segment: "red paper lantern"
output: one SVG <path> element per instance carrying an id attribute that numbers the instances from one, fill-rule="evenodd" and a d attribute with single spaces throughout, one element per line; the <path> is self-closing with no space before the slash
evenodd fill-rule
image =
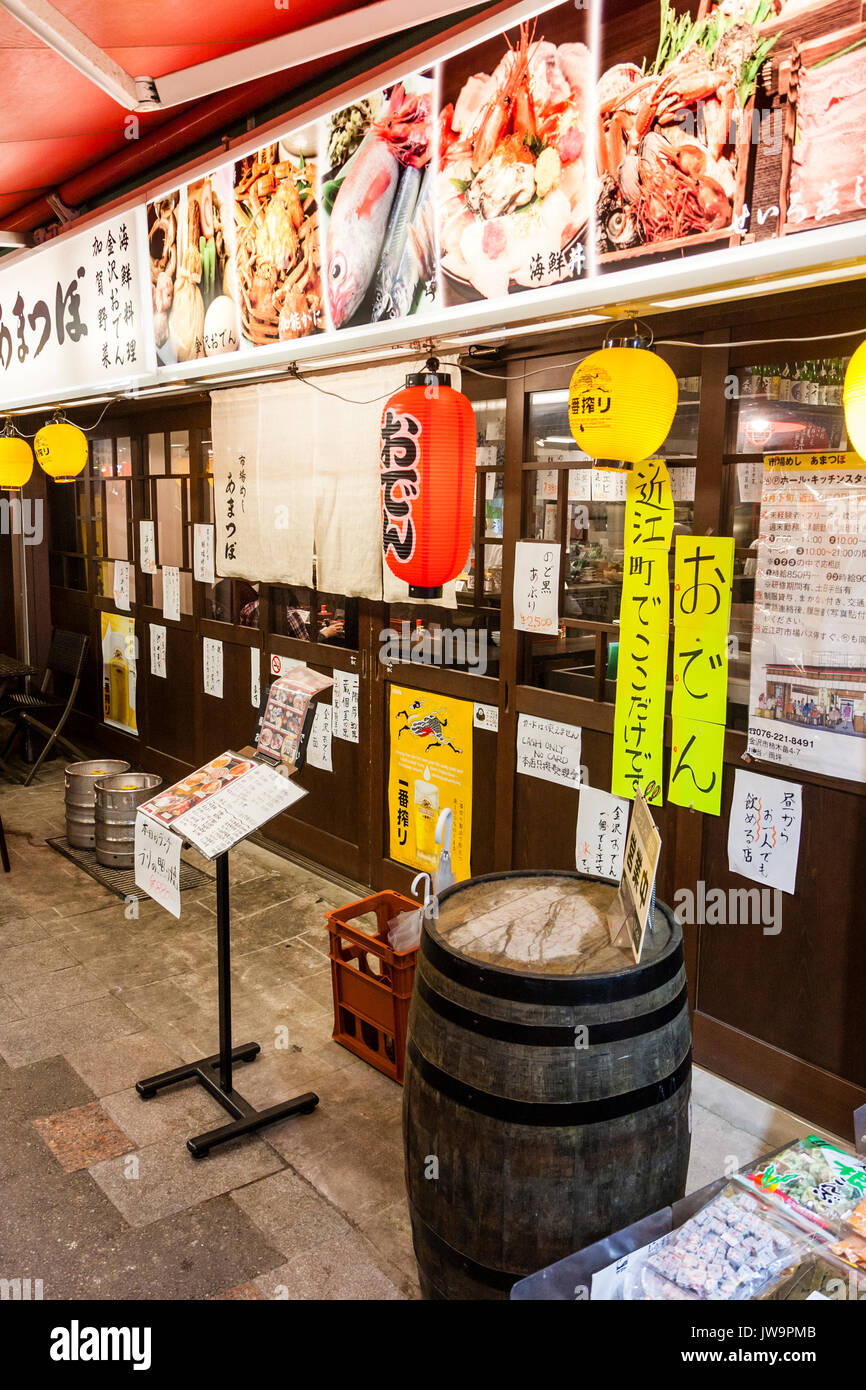
<path id="1" fill-rule="evenodd" d="M 450 386 L 450 375 L 439 372 L 437 359 L 430 359 L 424 372 L 407 376 L 405 387 L 390 398 L 383 412 L 380 443 L 384 553 L 393 574 L 408 583 L 410 598 L 439 598 L 444 584 L 455 578 L 465 565 L 471 547 L 476 469 L 476 429 L 474 413 L 468 399 Z"/>

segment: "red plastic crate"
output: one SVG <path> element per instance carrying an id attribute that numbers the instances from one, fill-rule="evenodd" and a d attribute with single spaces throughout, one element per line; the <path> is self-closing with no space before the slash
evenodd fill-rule
<path id="1" fill-rule="evenodd" d="M 419 909 L 419 902 L 395 892 L 384 891 L 325 914 L 329 932 L 335 1019 L 333 1039 L 386 1075 L 403 1084 L 408 1016 L 418 948 L 400 952 L 394 950 L 387 941 L 388 925 L 401 912 Z M 352 923 L 371 912 L 376 914 L 377 928 L 373 935 Z"/>

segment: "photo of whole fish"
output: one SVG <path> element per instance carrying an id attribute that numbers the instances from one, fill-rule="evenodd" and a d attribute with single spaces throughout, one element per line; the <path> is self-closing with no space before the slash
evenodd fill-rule
<path id="1" fill-rule="evenodd" d="M 333 114 L 323 126 L 320 167 L 327 172 L 321 177 L 320 204 L 327 219 L 324 252 L 324 281 L 327 315 L 334 329 L 416 314 L 422 303 L 434 301 L 436 278 L 435 228 L 431 191 L 433 81 L 424 77 L 409 79 Z"/>

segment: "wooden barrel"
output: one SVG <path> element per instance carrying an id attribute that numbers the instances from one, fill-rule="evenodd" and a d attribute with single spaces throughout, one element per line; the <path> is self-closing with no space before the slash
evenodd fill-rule
<path id="1" fill-rule="evenodd" d="M 616 890 L 574 873 L 511 873 L 468 880 L 442 894 L 438 921 L 424 924 L 410 1012 L 403 1108 L 407 1192 L 421 1285 L 425 1298 L 504 1299 L 515 1281 L 671 1203 L 684 1194 L 690 1143 L 691 1042 L 681 930 L 667 907 L 658 902 L 639 967 L 630 952 L 611 945 L 605 917 Z"/>

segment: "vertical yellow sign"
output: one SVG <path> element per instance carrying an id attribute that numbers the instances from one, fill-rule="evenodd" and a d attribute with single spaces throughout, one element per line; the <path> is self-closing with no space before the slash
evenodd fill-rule
<path id="1" fill-rule="evenodd" d="M 390 858 L 413 868 L 434 874 L 442 849 L 435 841 L 436 824 L 444 808 L 452 810 L 451 868 L 458 881 L 471 877 L 473 703 L 412 689 L 390 687 L 389 722 L 390 747 L 389 790 Z"/>
<path id="2" fill-rule="evenodd" d="M 668 556 L 673 528 L 674 510 L 668 469 L 662 459 L 648 459 L 634 465 L 627 477 L 623 586 L 621 600 L 611 792 L 632 799 L 639 788 L 649 804 L 660 805 L 663 798 L 663 737 L 670 608 L 670 586 Z"/>
<path id="3" fill-rule="evenodd" d="M 731 604 L 734 551 L 734 538 L 683 536 L 676 540 L 674 576 L 674 640 L 672 718 L 672 750 L 668 795 L 671 802 L 713 814 L 720 815 L 728 673 L 727 638 Z"/>

